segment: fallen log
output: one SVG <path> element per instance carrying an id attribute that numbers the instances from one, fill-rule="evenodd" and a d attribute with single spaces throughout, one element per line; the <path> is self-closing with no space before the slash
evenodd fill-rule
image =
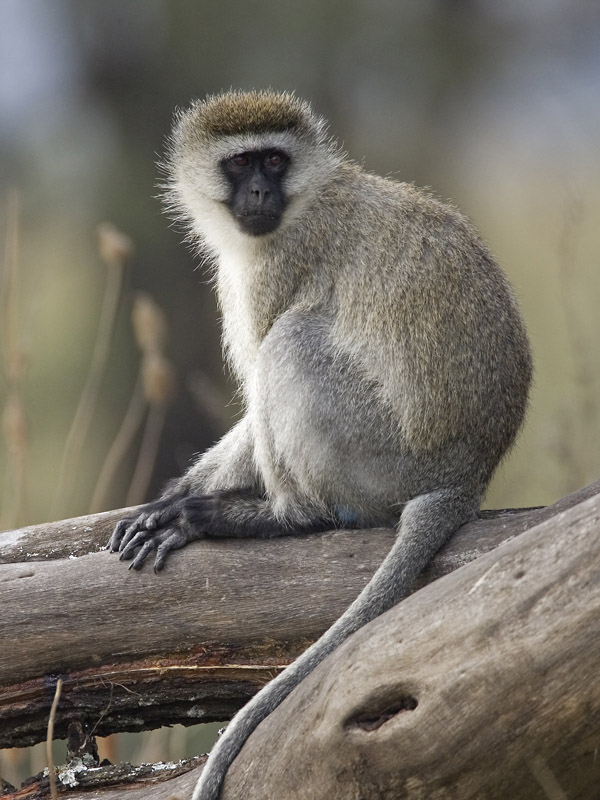
<path id="1" fill-rule="evenodd" d="M 301 800 L 344 800 L 359 797 L 395 800 L 399 798 L 531 800 L 538 798 L 600 798 L 600 496 L 596 495 L 418 592 L 352 636 L 284 701 L 248 740 L 226 779 L 222 800 Z"/>
<path id="2" fill-rule="evenodd" d="M 150 568 L 135 573 L 103 549 L 113 525 L 125 513 L 120 510 L 0 534 L 0 666 L 0 747 L 29 745 L 43 740 L 57 677 L 63 677 L 63 693 L 56 728 L 57 738 L 65 738 L 70 719 L 87 720 L 99 736 L 122 730 L 137 731 L 178 722 L 184 724 L 227 719 L 263 685 L 319 635 L 341 614 L 370 578 L 392 544 L 394 532 L 386 529 L 336 532 L 268 541 L 201 541 L 172 556 L 166 570 L 157 577 Z M 457 568 L 525 529 L 600 489 L 597 483 L 548 508 L 519 512 L 498 512 L 464 527 L 438 555 L 421 580 L 421 585 Z"/>
<path id="3" fill-rule="evenodd" d="M 62 674 L 66 681 L 56 726 L 58 737 L 75 716 L 96 725 L 96 733 L 156 726 L 156 720 L 188 723 L 202 719 L 223 719 L 301 649 L 324 630 L 362 588 L 391 545 L 393 531 L 338 531 L 319 536 L 295 537 L 274 542 L 201 542 L 174 556 L 163 575 L 154 576 L 150 570 L 129 574 L 116 557 L 104 552 L 69 558 L 85 533 L 87 549 L 100 548 L 119 511 L 0 535 L 0 561 L 13 561 L 0 567 L 0 640 L 10 644 L 0 650 L 0 731 L 7 747 L 42 739 L 54 685 L 52 675 Z M 597 483 L 549 508 L 519 512 L 501 512 L 465 526 L 438 556 L 421 584 L 448 572 L 536 525 L 553 539 L 562 537 L 565 510 L 597 495 L 600 487 Z M 460 589 L 460 584 L 440 599 L 428 602 L 429 592 L 439 591 L 436 583 L 388 613 L 392 615 L 412 604 L 417 622 L 425 609 L 442 603 L 443 608 Z M 270 735 L 271 719 L 261 725 L 248 744 Z M 188 775 L 167 782 L 169 796 L 178 792 L 178 780 L 188 784 Z M 230 781 L 243 766 L 246 747 L 232 770 Z M 337 652 L 327 661 L 329 670 L 337 673 Z M 494 642 L 494 631 L 489 626 L 480 634 Z M 263 742 L 269 763 L 274 762 L 272 747 Z M 288 763 L 296 762 L 298 749 L 295 745 Z M 466 614 L 480 613 L 479 600 Z M 387 614 L 374 624 L 391 625 Z M 494 625 L 504 623 L 497 607 L 496 618 Z M 598 731 L 594 709 L 591 729 Z M 38 533 L 46 535 L 46 545 L 40 544 Z M 304 683 L 287 702 L 304 690 Z M 55 544 L 61 530 L 61 549 Z M 300 718 L 291 717 L 294 730 Z"/>

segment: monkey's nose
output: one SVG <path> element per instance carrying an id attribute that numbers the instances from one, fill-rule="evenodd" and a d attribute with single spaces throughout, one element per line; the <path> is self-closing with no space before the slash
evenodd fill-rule
<path id="1" fill-rule="evenodd" d="M 260 186 L 253 186 L 250 191 L 251 196 L 256 203 L 260 205 L 264 203 L 268 198 L 270 194 L 270 190 L 268 188 Z"/>

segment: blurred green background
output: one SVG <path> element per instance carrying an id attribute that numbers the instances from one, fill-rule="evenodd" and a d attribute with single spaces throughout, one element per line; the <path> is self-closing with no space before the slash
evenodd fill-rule
<path id="1" fill-rule="evenodd" d="M 586 0 L 507 0 L 285 0 L 0 0 L 0 191 L 2 351 L 0 394 L 4 434 L 0 460 L 3 527 L 86 513 L 104 461 L 134 392 L 140 359 L 129 316 L 136 291 L 147 291 L 166 314 L 169 336 L 164 352 L 177 370 L 176 392 L 158 426 L 159 445 L 146 495 L 155 496 L 166 479 L 182 473 L 192 456 L 220 436 L 238 413 L 220 353 L 218 315 L 201 266 L 160 209 L 157 168 L 174 109 L 203 94 L 233 87 L 293 89 L 325 116 L 351 156 L 371 170 L 425 186 L 459 206 L 477 225 L 513 282 L 531 335 L 537 369 L 527 424 L 517 446 L 498 472 L 486 500 L 490 507 L 546 504 L 594 479 L 599 473 L 600 315 L 600 5 Z M 68 476 L 68 498 L 56 504 L 61 458 L 96 346 L 101 309 L 111 269 L 99 255 L 96 228 L 107 219 L 132 238 L 135 251 L 123 273 L 122 295 L 90 429 Z M 124 506 L 143 437 L 143 424 L 136 431 L 101 505 Z"/>
<path id="2" fill-rule="evenodd" d="M 166 479 L 183 471 L 192 456 L 217 439 L 236 413 L 220 354 L 218 317 L 205 275 L 161 210 L 157 194 L 158 168 L 173 109 L 207 93 L 232 87 L 293 89 L 325 115 L 351 155 L 372 170 L 430 187 L 473 218 L 515 285 L 534 345 L 536 376 L 527 426 L 514 451 L 499 472 L 487 499 L 490 505 L 542 505 L 593 479 L 598 473 L 600 362 L 598 351 L 600 282 L 598 264 L 600 249 L 600 10 L 597 4 L 574 0 L 522 3 L 331 0 L 268 1 L 188 0 L 2 0 L 0 7 L 0 144 L 3 234 L 9 186 L 18 190 L 20 209 L 18 338 L 26 363 L 22 386 L 27 423 L 27 507 L 14 522 L 47 520 L 56 488 L 57 466 L 90 363 L 107 273 L 98 255 L 95 228 L 108 219 L 133 238 L 135 254 L 128 268 L 109 362 L 93 423 L 72 482 L 72 499 L 61 515 L 86 513 L 97 476 L 133 390 L 139 357 L 130 329 L 131 294 L 146 289 L 167 314 L 170 335 L 167 353 L 178 369 L 177 394 L 168 414 L 148 495 L 154 495 Z M 135 442 L 105 504 L 123 505 L 135 455 Z M 1 474 L 5 483 L 11 479 L 5 448 Z"/>

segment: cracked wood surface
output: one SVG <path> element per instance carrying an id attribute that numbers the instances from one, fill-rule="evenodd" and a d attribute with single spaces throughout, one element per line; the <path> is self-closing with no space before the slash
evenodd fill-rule
<path id="1" fill-rule="evenodd" d="M 345 800 L 349 797 L 419 800 L 546 799 L 595 800 L 600 794 L 600 681 L 600 497 L 597 484 L 548 509 L 474 523 L 457 534 L 464 537 L 475 529 L 505 528 L 502 535 L 511 541 L 425 587 L 356 633 L 321 665 L 255 730 L 230 770 L 221 800 L 301 800 Z M 200 767 L 161 783 L 144 777 L 139 785 L 68 790 L 71 800 L 135 800 L 136 796 L 158 800 L 190 797 Z M 45 797 L 46 788 L 38 783 L 14 796 L 21 798 Z"/>
<path id="2" fill-rule="evenodd" d="M 164 572 L 157 576 L 149 568 L 131 573 L 117 557 L 101 549 L 122 510 L 0 533 L 0 714 L 0 747 L 21 746 L 43 740 L 57 676 L 64 677 L 63 696 L 56 723 L 57 737 L 64 735 L 69 717 L 85 719 L 102 735 L 119 730 L 139 730 L 177 722 L 186 724 L 227 718 L 337 618 L 365 585 L 391 546 L 394 532 L 386 529 L 332 532 L 270 541 L 230 540 L 199 542 L 172 556 Z M 600 490 L 597 483 L 545 509 L 487 513 L 484 518 L 463 527 L 436 558 L 418 584 L 423 585 L 451 571 L 544 520 L 551 518 Z"/>

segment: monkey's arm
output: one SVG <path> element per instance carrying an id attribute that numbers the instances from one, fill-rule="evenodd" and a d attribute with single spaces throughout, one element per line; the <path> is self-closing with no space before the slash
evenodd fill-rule
<path id="1" fill-rule="evenodd" d="M 252 732 L 323 659 L 332 652 L 351 634 L 394 605 L 408 593 L 415 579 L 445 542 L 462 524 L 476 516 L 479 503 L 478 494 L 465 490 L 448 490 L 435 491 L 418 497 L 408 502 L 403 511 L 395 544 L 371 580 L 354 602 L 327 632 L 238 712 L 214 747 L 195 788 L 192 800 L 217 800 L 228 769 Z"/>
<path id="2" fill-rule="evenodd" d="M 168 551 L 182 547 L 202 535 L 194 525 L 183 522 L 190 497 L 234 490 L 261 491 L 253 457 L 253 445 L 248 418 L 244 417 L 215 445 L 203 454 L 189 470 L 178 480 L 171 483 L 160 498 L 145 505 L 137 515 L 125 518 L 117 524 L 108 545 L 111 552 L 120 551 L 123 559 L 131 559 L 137 546 L 142 548 L 129 566 L 138 569 L 150 551 L 156 549 L 155 571 L 163 568 Z"/>
<path id="3" fill-rule="evenodd" d="M 250 489 L 244 487 L 239 489 L 219 490 L 204 494 L 192 494 L 187 491 L 173 493 L 146 506 L 138 517 L 121 520 L 117 525 L 108 545 L 112 552 L 118 549 L 123 560 L 132 559 L 130 568 L 139 569 L 150 551 L 156 550 L 154 571 L 161 571 L 168 554 L 171 550 L 179 549 L 192 541 L 205 538 L 273 538 L 279 536 L 324 531 L 335 527 L 336 521 L 333 517 L 299 509 L 296 513 L 290 512 L 287 518 L 280 519 L 274 514 L 273 505 Z"/>
<path id="4" fill-rule="evenodd" d="M 246 415 L 212 447 L 200 456 L 190 468 L 174 485 L 179 492 L 199 494 L 242 487 L 258 490 L 260 482 L 254 465 L 253 450 L 253 438 L 248 417 Z"/>

